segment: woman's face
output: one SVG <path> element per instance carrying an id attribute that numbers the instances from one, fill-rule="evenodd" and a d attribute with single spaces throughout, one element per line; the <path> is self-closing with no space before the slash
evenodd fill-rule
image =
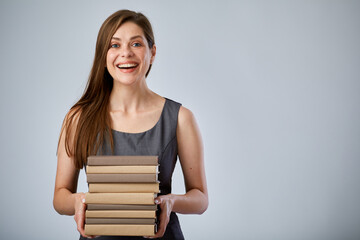
<path id="1" fill-rule="evenodd" d="M 114 81 L 114 85 L 118 84 L 131 85 L 135 83 L 139 83 L 143 80 L 145 80 L 145 75 L 148 70 L 150 65 L 153 61 L 156 50 L 155 46 L 150 50 L 142 29 L 136 24 L 132 22 L 124 22 L 112 37 L 109 50 L 108 49 L 106 61 L 107 68 Z"/>

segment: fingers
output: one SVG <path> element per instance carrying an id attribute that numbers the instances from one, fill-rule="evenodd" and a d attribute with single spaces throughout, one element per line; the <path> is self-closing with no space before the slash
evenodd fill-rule
<path id="1" fill-rule="evenodd" d="M 170 216 L 168 213 L 169 213 L 168 204 L 166 203 L 166 199 L 161 196 L 160 196 L 155 199 L 155 204 L 156 204 L 160 206 L 160 212 L 159 219 L 158 230 L 154 236 L 147 236 L 144 238 L 151 238 L 149 239 L 155 238 L 159 238 L 163 236 L 166 230 L 166 228 L 168 224 Z"/>
<path id="2" fill-rule="evenodd" d="M 164 234 L 169 221 L 169 215 L 167 213 L 167 205 L 163 204 L 165 205 L 159 205 L 161 206 L 161 210 L 159 218 L 159 221 L 158 230 L 155 236 L 155 238 L 158 237 L 162 237 Z"/>
<path id="3" fill-rule="evenodd" d="M 75 213 L 74 218 L 75 221 L 77 226 L 77 229 L 79 232 L 83 237 L 88 237 L 85 235 L 84 226 L 84 215 L 85 209 L 82 205 L 81 207 L 79 207 L 78 211 Z"/>
<path id="4" fill-rule="evenodd" d="M 77 229 L 82 236 L 88 238 L 92 238 L 96 236 L 89 236 L 85 234 L 84 226 L 85 224 L 85 212 L 86 208 L 85 199 L 83 198 L 81 198 L 81 202 L 79 202 L 75 211 L 74 219 L 77 225 Z"/>
<path id="5" fill-rule="evenodd" d="M 154 199 L 155 204 L 157 205 L 161 204 L 161 199 L 163 198 L 160 197 L 158 197 Z"/>

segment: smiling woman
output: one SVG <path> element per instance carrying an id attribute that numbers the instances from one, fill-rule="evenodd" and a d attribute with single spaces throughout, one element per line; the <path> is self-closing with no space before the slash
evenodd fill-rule
<path id="1" fill-rule="evenodd" d="M 156 52 L 156 47 L 152 44 L 151 49 L 147 42 L 141 27 L 132 22 L 125 22 L 115 33 L 111 39 L 110 49 L 108 51 L 106 60 L 107 64 L 107 68 L 111 76 L 113 76 L 114 84 L 118 84 L 120 83 L 130 85 L 140 81 L 147 73 L 154 59 Z"/>
<path id="2" fill-rule="evenodd" d="M 156 55 L 156 48 L 151 25 L 147 18 L 142 14 L 127 10 L 120 10 L 107 18 L 100 29 L 97 40 L 94 61 L 85 91 L 79 101 L 73 106 L 65 117 L 58 144 L 58 161 L 53 204 L 58 214 L 73 215 L 82 239 L 87 239 L 84 230 L 85 212 L 84 193 L 77 193 L 77 183 L 80 169 L 86 165 L 87 157 L 91 155 L 158 155 L 159 167 L 160 194 L 154 201 L 160 208 L 158 230 L 152 238 L 171 239 L 184 239 L 176 213 L 191 214 L 202 214 L 208 207 L 208 197 L 204 166 L 202 140 L 194 117 L 191 111 L 175 101 L 160 96 L 147 87 L 146 80 Z M 182 195 L 171 194 L 171 177 L 178 157 L 184 174 L 186 193 Z M 141 237 L 111 236 L 101 236 L 97 239 L 144 239 Z"/>

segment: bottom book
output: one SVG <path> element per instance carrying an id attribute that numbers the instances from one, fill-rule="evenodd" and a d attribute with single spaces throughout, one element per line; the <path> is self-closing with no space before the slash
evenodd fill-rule
<path id="1" fill-rule="evenodd" d="M 103 224 L 90 224 L 92 225 L 85 224 L 85 233 L 86 235 L 105 236 L 154 236 L 156 231 L 156 224 L 113 224 L 109 225 Z"/>

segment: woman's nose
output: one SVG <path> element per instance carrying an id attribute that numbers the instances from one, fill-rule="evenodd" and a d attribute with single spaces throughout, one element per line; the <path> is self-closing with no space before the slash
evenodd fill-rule
<path id="1" fill-rule="evenodd" d="M 124 46 L 120 49 L 121 53 L 121 56 L 124 57 L 130 57 L 134 54 L 133 53 L 130 47 L 128 46 Z"/>

